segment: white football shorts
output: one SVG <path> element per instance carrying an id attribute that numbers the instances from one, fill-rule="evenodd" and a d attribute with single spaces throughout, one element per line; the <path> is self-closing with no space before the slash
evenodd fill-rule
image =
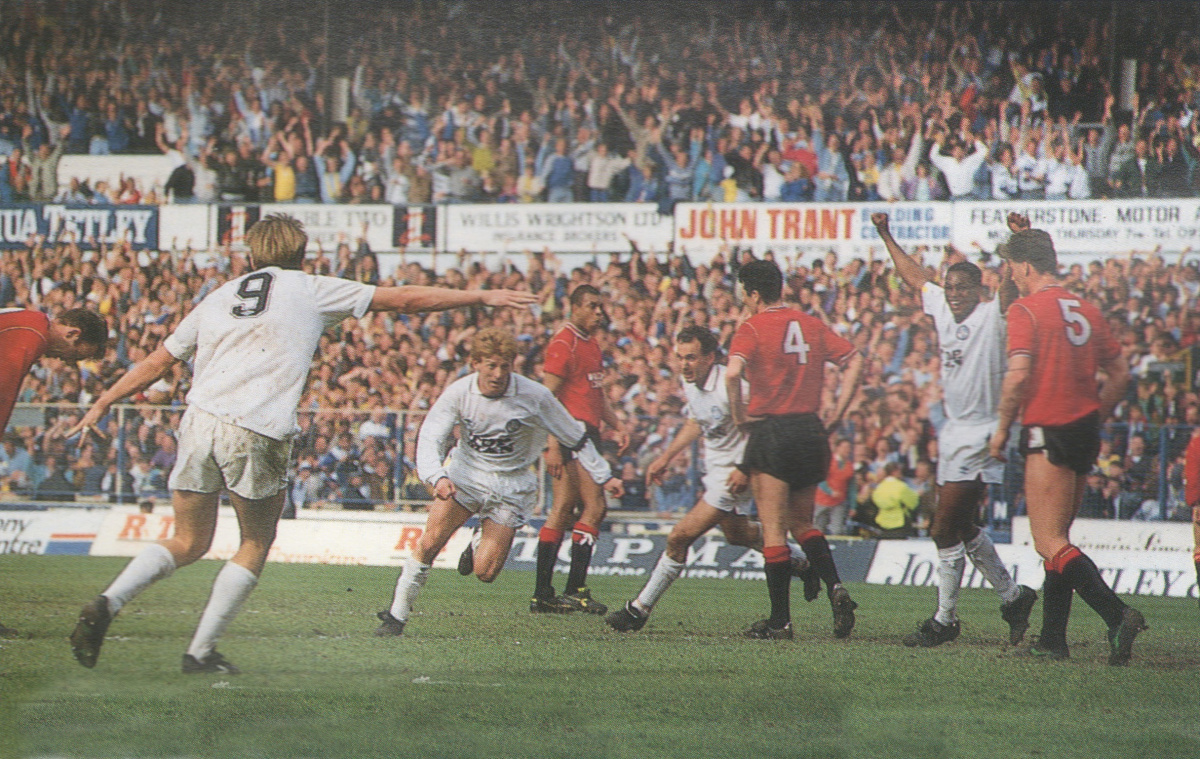
<path id="1" fill-rule="evenodd" d="M 274 495 L 287 484 L 287 467 L 291 456 L 292 440 L 277 440 L 226 422 L 194 406 L 188 407 L 180 423 L 177 459 L 169 478 L 169 489 L 212 494 L 227 489 L 246 499 L 257 500 Z"/>
<path id="2" fill-rule="evenodd" d="M 966 482 L 981 478 L 983 482 L 997 484 L 1003 481 L 1004 464 L 989 455 L 989 440 L 996 428 L 996 422 L 968 423 L 948 421 L 943 427 L 938 437 L 938 462 L 937 481 L 939 485 L 949 482 Z"/>
<path id="3" fill-rule="evenodd" d="M 752 498 L 749 486 L 737 494 L 731 493 L 726 482 L 731 474 L 736 468 L 732 466 L 714 466 L 701 478 L 704 489 L 702 500 L 720 510 L 734 514 L 748 515 Z"/>
<path id="4" fill-rule="evenodd" d="M 489 519 L 502 526 L 516 529 L 524 525 L 536 501 L 537 493 L 537 475 L 532 469 L 514 473 L 485 472 L 460 464 L 453 459 L 447 469 L 447 475 L 456 488 L 455 501 L 482 519 Z"/>

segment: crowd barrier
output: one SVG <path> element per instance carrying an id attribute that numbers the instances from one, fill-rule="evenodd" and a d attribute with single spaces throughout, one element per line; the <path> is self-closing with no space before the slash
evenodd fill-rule
<path id="1" fill-rule="evenodd" d="M 929 263 L 937 263 L 946 244 L 972 255 L 990 252 L 1009 235 L 1005 220 L 1010 211 L 1028 215 L 1034 226 L 1051 232 L 1063 263 L 1083 262 L 1127 251 L 1186 253 L 1200 248 L 1200 198 L 1074 201 L 963 201 L 876 203 L 679 203 L 665 216 L 654 203 L 348 205 L 309 203 L 264 204 L 232 202 L 151 206 L 85 206 L 54 204 L 0 205 L 0 248 L 24 247 L 32 235 L 43 235 L 50 241 L 74 240 L 85 246 L 127 239 L 135 248 L 205 251 L 227 244 L 240 250 L 248 226 L 267 213 L 286 212 L 301 218 L 309 232 L 309 251 L 332 251 L 343 241 L 355 248 L 362 237 L 375 253 L 412 254 L 423 264 L 441 271 L 457 264 L 456 256 L 434 256 L 439 252 L 497 255 L 519 268 L 525 267 L 525 252 L 549 250 L 576 266 L 581 258 L 629 251 L 631 242 L 643 251 L 662 252 L 670 248 L 702 264 L 727 245 L 762 253 L 769 251 L 791 262 L 807 263 L 832 251 L 839 259 L 885 254 L 870 217 L 874 212 L 888 212 L 896 239 L 911 250 L 923 245 Z"/>

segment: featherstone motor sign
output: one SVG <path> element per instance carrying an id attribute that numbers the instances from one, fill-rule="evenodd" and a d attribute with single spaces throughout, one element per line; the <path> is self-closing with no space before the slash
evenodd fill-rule
<path id="1" fill-rule="evenodd" d="M 992 250 L 1009 236 L 1006 220 L 1010 211 L 1028 215 L 1033 227 L 1046 230 L 1053 238 L 1056 252 L 1071 255 L 1085 255 L 1136 251 L 1151 252 L 1160 246 L 1166 249 L 1200 248 L 1200 199 L 1130 199 L 1101 201 L 957 202 L 953 204 L 953 244 L 968 252 L 977 244 L 985 250 Z"/>
<path id="2" fill-rule="evenodd" d="M 440 250 L 451 251 L 516 253 L 525 250 L 539 251 L 546 247 L 557 253 L 579 253 L 629 251 L 631 241 L 644 251 L 664 251 L 672 241 L 672 217 L 659 215 L 656 203 L 581 203 L 576 204 L 506 204 L 472 205 L 452 204 L 439 207 Z"/>

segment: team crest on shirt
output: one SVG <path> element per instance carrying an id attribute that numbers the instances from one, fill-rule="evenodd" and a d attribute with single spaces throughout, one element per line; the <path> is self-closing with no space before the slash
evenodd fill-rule
<path id="1" fill-rule="evenodd" d="M 955 337 L 959 340 L 966 340 L 970 335 L 970 329 L 968 325 L 964 324 L 959 324 L 956 330 Z"/>

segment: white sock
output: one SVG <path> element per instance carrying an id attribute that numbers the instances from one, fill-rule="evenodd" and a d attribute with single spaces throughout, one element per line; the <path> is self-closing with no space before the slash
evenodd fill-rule
<path id="1" fill-rule="evenodd" d="M 154 582 L 170 575 L 176 569 L 176 563 L 170 551 L 160 544 L 155 543 L 146 547 L 134 558 L 125 567 L 102 594 L 108 599 L 108 607 L 111 614 L 115 616 L 123 606 Z"/>
<path id="2" fill-rule="evenodd" d="M 198 660 L 202 659 L 214 650 L 217 640 L 237 614 L 246 599 L 257 585 L 258 579 L 254 573 L 238 564 L 230 561 L 224 565 L 215 578 L 210 596 L 187 652 Z"/>
<path id="3" fill-rule="evenodd" d="M 1008 603 L 1016 599 L 1020 593 L 1020 588 L 1014 581 L 998 555 L 994 545 L 986 533 L 981 529 L 977 536 L 966 544 L 965 550 L 972 562 L 980 571 L 989 584 L 998 592 L 1003 602 Z"/>
<path id="4" fill-rule="evenodd" d="M 419 562 L 414 556 L 410 556 L 406 562 L 402 572 L 396 583 L 396 587 L 392 604 L 389 611 L 392 617 L 400 621 L 407 621 L 409 614 L 419 592 L 427 580 L 432 565 Z"/>
<path id="5" fill-rule="evenodd" d="M 938 549 L 938 608 L 934 618 L 939 624 L 946 625 L 952 624 L 956 618 L 956 606 L 965 567 L 965 553 L 963 544 L 959 543 L 951 547 Z"/>
<path id="6" fill-rule="evenodd" d="M 680 576 L 685 564 L 671 559 L 664 551 L 656 564 L 648 581 L 633 603 L 647 614 L 675 580 Z"/>

